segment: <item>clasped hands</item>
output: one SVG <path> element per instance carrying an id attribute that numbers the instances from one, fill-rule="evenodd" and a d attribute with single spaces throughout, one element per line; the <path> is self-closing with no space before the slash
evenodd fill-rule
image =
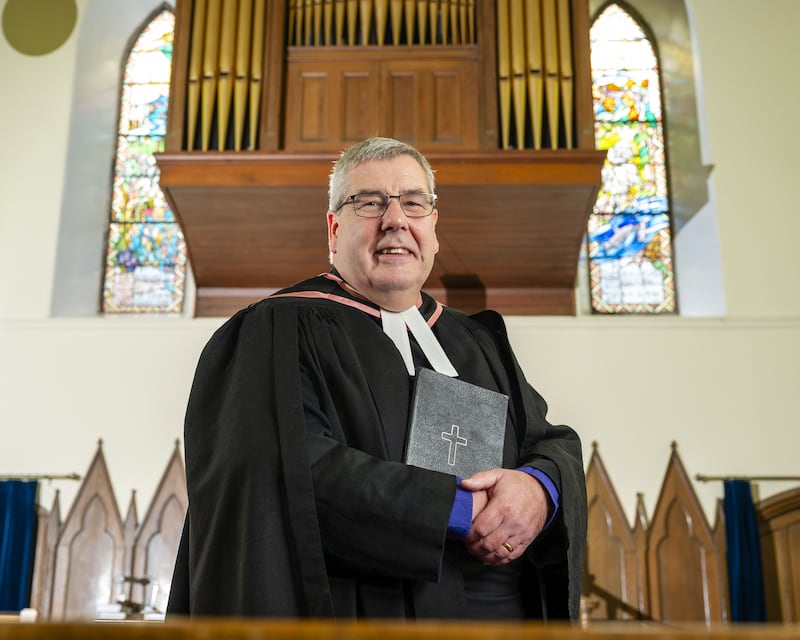
<path id="1" fill-rule="evenodd" d="M 461 488 L 472 492 L 473 502 L 472 527 L 464 541 L 467 550 L 488 565 L 504 565 L 520 557 L 545 526 L 549 505 L 546 491 L 537 479 L 525 472 L 508 469 L 493 469 L 475 474 L 461 481 Z"/>

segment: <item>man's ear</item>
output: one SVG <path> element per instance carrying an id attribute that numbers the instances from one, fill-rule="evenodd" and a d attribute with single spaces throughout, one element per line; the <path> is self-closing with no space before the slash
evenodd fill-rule
<path id="1" fill-rule="evenodd" d="M 336 251 L 336 246 L 338 226 L 339 226 L 337 213 L 329 210 L 326 215 L 328 232 L 328 243 L 329 251 L 332 256 Z"/>

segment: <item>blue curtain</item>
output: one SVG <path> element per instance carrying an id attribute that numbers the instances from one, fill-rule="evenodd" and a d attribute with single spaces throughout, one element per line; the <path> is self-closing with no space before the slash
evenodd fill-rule
<path id="1" fill-rule="evenodd" d="M 34 554 L 37 518 L 36 513 L 36 496 L 38 483 L 34 481 L 24 481 L 13 480 L 0 482 L 0 611 L 19 611 L 28 606 L 30 592 Z"/>
<path id="2" fill-rule="evenodd" d="M 756 514 L 752 499 L 749 480 L 727 480 L 724 484 L 724 507 L 731 622 L 766 622 L 766 612 L 760 538 Z"/>

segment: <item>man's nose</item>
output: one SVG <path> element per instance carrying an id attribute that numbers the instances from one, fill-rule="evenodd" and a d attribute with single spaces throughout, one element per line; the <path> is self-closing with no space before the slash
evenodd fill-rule
<path id="1" fill-rule="evenodd" d="M 384 229 L 394 229 L 407 227 L 408 222 L 408 218 L 401 206 L 398 198 L 390 198 L 388 206 L 382 217 L 381 226 Z"/>

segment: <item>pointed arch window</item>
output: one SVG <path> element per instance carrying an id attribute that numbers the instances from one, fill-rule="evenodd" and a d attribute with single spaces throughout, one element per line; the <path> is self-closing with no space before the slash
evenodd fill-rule
<path id="1" fill-rule="evenodd" d="M 105 313 L 145 312 L 180 313 L 183 307 L 187 257 L 186 247 L 181 230 L 159 186 L 159 173 L 153 154 L 164 150 L 174 27 L 174 14 L 165 5 L 146 23 L 130 50 L 125 64 L 122 85 L 108 237 L 102 307 Z"/>
<path id="2" fill-rule="evenodd" d="M 593 104 L 594 110 L 596 147 L 609 152 L 602 171 L 602 184 L 588 224 L 587 239 L 592 311 L 596 313 L 668 313 L 677 310 L 672 255 L 672 230 L 658 60 L 652 43 L 637 20 L 619 4 L 613 2 L 600 11 L 590 30 Z"/>

